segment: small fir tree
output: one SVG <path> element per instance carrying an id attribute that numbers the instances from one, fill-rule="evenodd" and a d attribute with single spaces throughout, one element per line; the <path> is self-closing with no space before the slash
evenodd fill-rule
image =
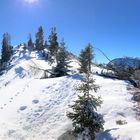
<path id="1" fill-rule="evenodd" d="M 50 43 L 48 48 L 50 52 L 51 57 L 52 56 L 56 56 L 58 49 L 58 43 L 57 38 L 58 40 L 57 36 L 56 29 L 54 26 L 51 30 L 51 33 L 49 37 L 49 43 Z"/>
<path id="2" fill-rule="evenodd" d="M 1 61 L 2 63 L 10 61 L 9 60 L 11 55 L 11 51 L 10 40 L 10 34 L 8 33 L 4 33 L 3 36 L 2 45 L 2 49 L 1 53 L 2 51 L 2 56 L 0 57 L 2 57 Z"/>
<path id="3" fill-rule="evenodd" d="M 48 44 L 47 40 L 45 40 L 44 47 L 44 48 L 48 48 Z"/>
<path id="4" fill-rule="evenodd" d="M 79 68 L 80 73 L 87 73 L 88 69 L 89 71 L 90 72 L 91 72 L 91 68 L 92 60 L 94 57 L 93 52 L 93 48 L 91 44 L 88 44 L 86 48 L 85 49 L 81 51 L 79 58 L 80 64 L 80 70 Z"/>
<path id="5" fill-rule="evenodd" d="M 103 126 L 104 122 L 102 115 L 97 112 L 97 107 L 101 107 L 100 106 L 102 102 L 100 97 L 97 98 L 91 94 L 90 95 L 90 91 L 94 90 L 96 92 L 98 88 L 99 87 L 94 84 L 94 81 L 91 77 L 90 79 L 90 75 L 86 74 L 86 78 L 82 80 L 83 83 L 76 89 L 80 92 L 84 94 L 83 95 L 79 95 L 78 98 L 73 105 L 69 106 L 73 109 L 73 112 L 69 112 L 67 115 L 69 119 L 70 118 L 72 120 L 74 129 L 73 131 L 76 136 L 78 136 L 79 133 L 82 137 L 82 140 L 87 140 L 85 139 L 91 140 L 95 140 L 96 134 L 103 130 Z"/>
<path id="6" fill-rule="evenodd" d="M 29 48 L 30 46 L 32 50 L 33 48 L 33 43 L 31 34 L 29 34 L 28 41 L 27 43 Z"/>
<path id="7" fill-rule="evenodd" d="M 63 40 L 60 44 L 60 47 L 56 56 L 56 60 L 57 64 L 53 71 L 53 73 L 52 77 L 58 77 L 68 75 L 69 69 L 68 71 L 69 66 L 68 63 L 69 65 L 68 54 L 66 51 L 65 44 Z"/>
<path id="8" fill-rule="evenodd" d="M 38 32 L 36 34 L 35 46 L 35 50 L 43 50 L 44 49 L 43 44 L 44 46 L 44 34 L 42 26 L 41 25 L 38 29 Z"/>

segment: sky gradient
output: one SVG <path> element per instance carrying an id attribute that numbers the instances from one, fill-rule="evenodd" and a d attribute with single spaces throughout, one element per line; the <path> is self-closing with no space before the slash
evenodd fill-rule
<path id="1" fill-rule="evenodd" d="M 140 1 L 138 0 L 39 0 L 34 3 L 32 2 L 27 2 L 27 0 L 0 0 L 0 40 L 2 40 L 2 36 L 4 32 L 9 32 L 11 35 L 11 42 L 13 46 L 20 43 L 27 42 L 28 34 L 31 33 L 34 41 L 35 33 L 40 25 L 42 25 L 45 33 L 45 39 L 47 39 L 50 32 L 51 27 L 56 26 L 59 40 L 64 39 L 69 50 L 78 55 L 81 49 L 85 47 L 89 42 L 93 44 L 93 46 L 100 49 L 105 52 L 110 59 L 126 56 L 139 57 L 140 55 Z M 97 62 L 108 62 L 104 56 L 99 52 L 95 50 Z"/>

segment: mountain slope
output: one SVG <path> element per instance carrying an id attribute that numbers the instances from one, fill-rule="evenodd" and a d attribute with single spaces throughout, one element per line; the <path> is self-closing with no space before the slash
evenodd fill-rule
<path id="1" fill-rule="evenodd" d="M 66 114 L 69 109 L 68 105 L 72 104 L 75 99 L 76 99 L 78 94 L 75 89 L 80 83 L 81 75 L 77 74 L 72 74 L 68 76 L 58 78 L 46 79 L 35 79 L 38 78 L 34 76 L 30 70 L 30 66 L 32 61 L 44 68 L 50 69 L 52 66 L 39 55 L 38 52 L 31 52 L 27 50 L 26 52 L 21 48 L 15 48 L 13 57 L 11 61 L 11 67 L 5 74 L 0 77 L 0 129 L 1 127 L 0 136 L 0 140 L 55 140 L 64 133 L 72 127 L 71 122 L 66 116 Z M 98 111 L 104 115 L 105 123 L 105 131 L 98 136 L 98 140 L 102 140 L 105 138 L 108 140 L 118 138 L 118 140 L 139 140 L 140 135 L 136 132 L 140 131 L 139 124 L 140 124 L 135 118 L 136 114 L 135 110 L 135 104 L 131 99 L 132 95 L 127 92 L 127 87 L 131 85 L 125 81 L 108 79 L 95 75 L 93 76 L 100 88 L 97 93 L 91 93 L 97 96 L 101 96 L 103 101 L 102 107 Z M 71 71 L 76 72 L 78 67 L 78 61 L 74 58 L 71 63 L 73 67 Z M 125 120 L 127 123 L 123 125 L 117 125 L 115 122 L 119 120 Z M 91 68 L 95 71 L 101 71 L 99 68 L 93 67 Z"/>

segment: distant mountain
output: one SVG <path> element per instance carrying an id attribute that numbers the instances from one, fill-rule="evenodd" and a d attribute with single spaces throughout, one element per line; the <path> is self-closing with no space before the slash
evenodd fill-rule
<path id="1" fill-rule="evenodd" d="M 117 58 L 108 63 L 108 65 L 106 66 L 114 68 L 117 69 L 115 68 L 123 70 L 133 69 L 134 70 L 140 68 L 140 59 L 139 58 L 125 57 L 123 58 Z"/>

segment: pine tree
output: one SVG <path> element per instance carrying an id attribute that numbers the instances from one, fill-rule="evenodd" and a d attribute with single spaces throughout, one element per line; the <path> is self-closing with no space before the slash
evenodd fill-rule
<path id="1" fill-rule="evenodd" d="M 45 41 L 44 46 L 44 48 L 48 48 L 48 44 L 46 39 Z"/>
<path id="2" fill-rule="evenodd" d="M 56 56 L 58 48 L 58 44 L 57 37 L 56 29 L 54 26 L 51 30 L 51 33 L 49 37 L 49 44 L 50 42 L 49 47 L 50 55 L 55 56 Z"/>
<path id="3" fill-rule="evenodd" d="M 79 58 L 80 64 L 80 70 L 79 68 L 80 73 L 87 73 L 89 69 L 89 72 L 91 72 L 91 68 L 92 60 L 94 57 L 93 53 L 93 49 L 91 48 L 93 48 L 91 44 L 88 44 L 85 49 L 81 51 Z"/>
<path id="4" fill-rule="evenodd" d="M 91 47 L 89 44 L 84 51 L 81 52 L 85 52 L 81 55 L 82 57 L 81 62 L 82 66 L 86 65 L 86 69 L 81 69 L 82 71 L 80 72 L 84 72 L 85 77 L 82 79 L 82 83 L 76 90 L 82 94 L 80 95 L 78 95 L 78 99 L 74 102 L 74 104 L 70 106 L 72 108 L 73 112 L 69 112 L 67 115 L 72 121 L 72 122 L 74 129 L 73 131 L 76 135 L 77 137 L 79 133 L 82 137 L 82 140 L 87 140 L 85 139 L 91 140 L 95 140 L 96 134 L 103 130 L 103 126 L 104 122 L 102 115 L 97 112 L 97 107 L 101 107 L 100 106 L 102 102 L 100 97 L 97 98 L 90 93 L 92 91 L 96 92 L 99 87 L 93 83 L 96 81 L 91 78 L 91 59 L 93 55 L 92 54 Z M 83 60 L 84 57 L 86 61 Z M 85 62 L 88 64 L 87 66 L 85 63 Z M 88 56 L 89 54 L 90 56 L 90 57 Z"/>
<path id="5" fill-rule="evenodd" d="M 10 46 L 11 48 L 10 43 L 10 37 L 9 33 L 5 33 L 3 34 L 2 47 L 2 52 L 1 50 L 2 54 L 2 61 L 1 59 L 2 63 L 7 62 L 9 61 L 11 54 L 11 50 Z"/>
<path id="6" fill-rule="evenodd" d="M 68 63 L 69 65 L 68 57 L 68 53 L 66 51 L 65 44 L 63 40 L 60 44 L 60 47 L 56 56 L 56 60 L 57 64 L 53 71 L 53 73 L 52 77 L 58 77 L 68 75 L 69 69 L 68 71 L 69 66 Z"/>
<path id="7" fill-rule="evenodd" d="M 72 120 L 74 129 L 73 131 L 76 135 L 77 137 L 79 133 L 82 137 L 82 140 L 88 139 L 89 140 L 95 140 L 96 134 L 103 130 L 103 126 L 104 122 L 102 115 L 97 112 L 97 107 L 101 107 L 100 106 L 102 102 L 100 97 L 97 98 L 91 94 L 90 95 L 90 91 L 94 90 L 96 92 L 98 88 L 98 86 L 94 84 L 94 80 L 92 78 L 91 79 L 89 74 L 86 74 L 86 77 L 81 81 L 83 82 L 76 90 L 80 92 L 84 94 L 83 95 L 79 95 L 78 98 L 73 105 L 69 106 L 73 109 L 73 112 L 69 112 L 67 115 L 69 119 L 70 118 Z"/>
<path id="8" fill-rule="evenodd" d="M 33 43 L 31 34 L 29 34 L 28 41 L 27 45 L 28 43 L 28 47 L 31 47 L 33 50 Z"/>
<path id="9" fill-rule="evenodd" d="M 43 44 L 44 46 L 44 35 L 42 26 L 41 25 L 38 29 L 38 32 L 36 34 L 35 47 L 36 50 L 43 50 L 44 49 Z"/>

